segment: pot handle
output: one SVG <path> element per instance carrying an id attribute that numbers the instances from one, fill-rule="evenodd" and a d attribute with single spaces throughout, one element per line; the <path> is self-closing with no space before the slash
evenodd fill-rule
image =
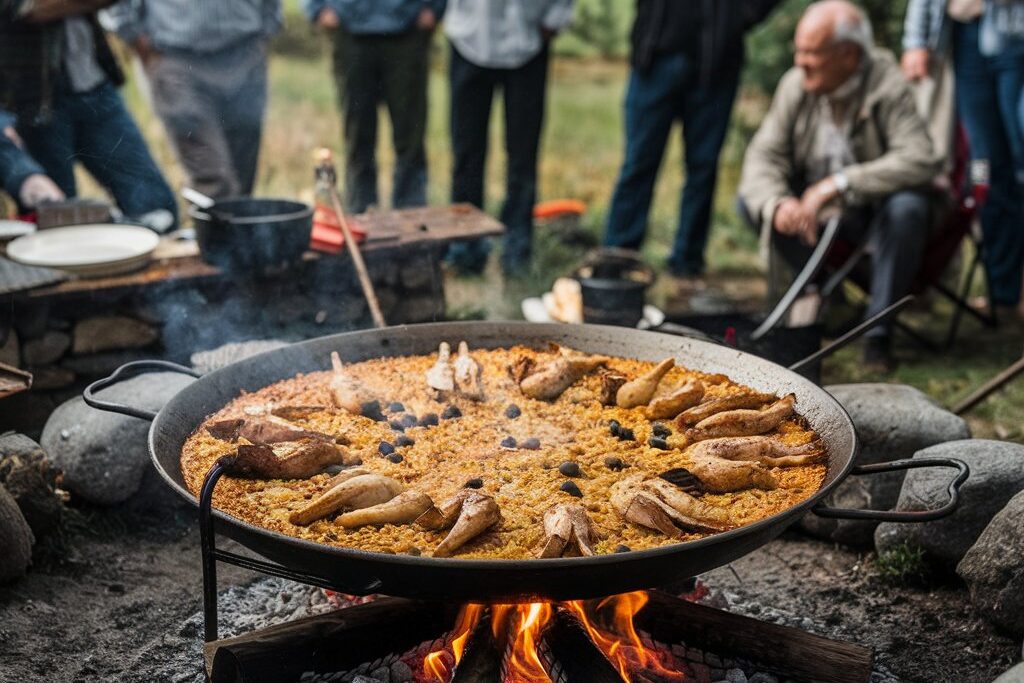
<path id="1" fill-rule="evenodd" d="M 934 510 L 914 511 L 890 511 L 847 509 L 835 508 L 822 505 L 815 506 L 810 511 L 821 517 L 855 520 L 865 520 L 885 522 L 912 523 L 927 522 L 945 517 L 953 513 L 958 506 L 960 489 L 968 477 L 970 471 L 968 465 L 961 460 L 952 458 L 925 457 L 908 459 L 858 466 L 851 471 L 851 475 L 865 475 L 925 467 L 948 467 L 957 469 L 958 473 L 948 486 L 949 501 L 944 505 Z"/>
<path id="2" fill-rule="evenodd" d="M 127 363 L 119 367 L 108 377 L 96 381 L 87 386 L 83 392 L 83 399 L 87 405 L 96 409 L 151 421 L 156 418 L 157 412 L 98 399 L 95 393 L 125 379 L 153 370 L 163 370 L 177 372 L 199 378 L 202 374 L 192 369 L 169 361 L 155 360 L 141 360 Z"/>

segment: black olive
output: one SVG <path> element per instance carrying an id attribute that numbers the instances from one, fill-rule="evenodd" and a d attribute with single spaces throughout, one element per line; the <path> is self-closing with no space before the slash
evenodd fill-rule
<path id="1" fill-rule="evenodd" d="M 462 412 L 457 406 L 453 405 L 448 405 L 442 413 L 441 415 L 441 419 L 450 419 L 457 418 L 462 416 Z"/>
<path id="2" fill-rule="evenodd" d="M 420 418 L 418 424 L 423 427 L 431 426 L 435 426 L 439 424 L 439 419 L 437 413 L 427 413 Z"/>
<path id="3" fill-rule="evenodd" d="M 500 442 L 501 447 L 508 448 L 517 448 L 517 443 L 513 436 L 509 436 L 505 438 Z"/>
<path id="4" fill-rule="evenodd" d="M 615 549 L 614 553 L 621 553 L 630 552 L 631 548 L 628 546 L 623 544 L 619 544 Z"/>
<path id="5" fill-rule="evenodd" d="M 578 464 L 571 461 L 567 461 L 560 464 L 558 468 L 559 472 L 564 476 L 569 477 L 576 477 L 580 476 L 581 472 Z"/>
<path id="6" fill-rule="evenodd" d="M 560 490 L 574 497 L 580 498 L 583 497 L 583 493 L 575 483 L 571 481 L 566 481 L 560 485 Z"/>
<path id="7" fill-rule="evenodd" d="M 623 427 L 619 429 L 616 435 L 620 440 L 627 441 L 635 441 L 635 437 L 634 433 L 632 429 Z"/>
<path id="8" fill-rule="evenodd" d="M 403 427 L 408 428 L 415 427 L 418 423 L 417 416 L 407 413 L 406 413 L 399 417 L 399 422 Z"/>
<path id="9" fill-rule="evenodd" d="M 621 425 L 618 421 L 613 419 L 609 421 L 609 429 L 612 436 L 618 437 L 621 429 Z"/>
<path id="10" fill-rule="evenodd" d="M 483 482 L 482 478 L 477 477 L 469 480 L 464 483 L 464 488 L 478 489 L 483 486 Z"/>
<path id="11" fill-rule="evenodd" d="M 666 440 L 663 438 L 655 436 L 652 436 L 648 442 L 651 447 L 656 448 L 662 450 L 669 450 L 669 446 Z"/>
<path id="12" fill-rule="evenodd" d="M 403 462 L 404 458 L 401 454 L 395 453 L 391 453 L 393 454 L 387 456 L 387 459 L 391 462 L 397 464 Z"/>
<path id="13" fill-rule="evenodd" d="M 404 434 L 400 434 L 395 440 L 395 446 L 400 447 L 411 446 L 415 444 L 415 440 Z"/>
<path id="14" fill-rule="evenodd" d="M 518 406 L 514 404 L 510 404 L 505 411 L 505 416 L 510 419 L 514 419 L 518 418 L 521 414 L 521 410 Z"/>
<path id="15" fill-rule="evenodd" d="M 395 401 L 389 404 L 388 408 L 390 412 L 397 413 L 402 413 L 405 409 L 404 405 L 400 402 Z"/>
<path id="16" fill-rule="evenodd" d="M 664 424 L 659 422 L 653 424 L 652 432 L 654 436 L 666 438 L 672 434 L 671 429 Z"/>
<path id="17" fill-rule="evenodd" d="M 523 441 L 519 444 L 520 448 L 531 450 L 538 450 L 541 445 L 539 439 L 532 437 Z"/>
<path id="18" fill-rule="evenodd" d="M 622 469 L 624 465 L 623 461 L 619 458 L 614 456 L 606 456 L 603 460 L 604 465 L 610 469 L 617 471 Z"/>
<path id="19" fill-rule="evenodd" d="M 382 413 L 380 404 L 378 400 L 373 400 L 361 404 L 361 414 L 364 416 L 377 421 L 383 421 L 386 419 Z"/>
<path id="20" fill-rule="evenodd" d="M 404 431 L 405 427 L 400 421 L 396 420 L 391 420 L 389 423 L 390 428 L 394 431 L 400 432 Z"/>
<path id="21" fill-rule="evenodd" d="M 381 441 L 378 447 L 378 450 L 381 455 L 385 456 L 395 453 L 395 447 L 390 443 L 386 441 Z"/>

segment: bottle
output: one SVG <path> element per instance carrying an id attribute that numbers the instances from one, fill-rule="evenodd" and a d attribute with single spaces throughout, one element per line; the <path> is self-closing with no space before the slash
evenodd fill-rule
<path id="1" fill-rule="evenodd" d="M 334 198 L 337 192 L 337 176 L 334 165 L 333 154 L 330 149 L 320 148 L 314 153 L 316 185 L 315 183 L 313 224 L 310 247 L 315 250 L 336 253 L 343 249 L 344 239 L 339 217 L 334 207 Z M 365 233 L 353 219 L 348 218 L 346 222 L 356 241 L 361 243 L 365 238 Z"/>

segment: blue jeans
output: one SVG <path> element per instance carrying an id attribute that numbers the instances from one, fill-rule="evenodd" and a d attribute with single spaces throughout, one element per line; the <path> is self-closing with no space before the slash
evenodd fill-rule
<path id="1" fill-rule="evenodd" d="M 68 197 L 76 196 L 77 191 L 74 173 L 74 162 L 80 162 L 111 195 L 123 213 L 131 219 L 158 209 L 167 209 L 177 218 L 177 207 L 174 195 L 150 154 L 139 130 L 114 86 L 108 82 L 86 93 L 75 93 L 60 89 L 55 95 L 52 119 L 42 124 L 19 120 L 18 131 L 24 141 L 27 150 Z"/>
<path id="2" fill-rule="evenodd" d="M 613 196 L 604 239 L 605 245 L 638 249 L 645 236 L 654 185 L 673 122 L 678 118 L 682 119 L 686 178 L 681 200 L 678 227 L 668 262 L 669 268 L 675 273 L 695 275 L 702 273 L 718 168 L 719 154 L 727 132 L 731 111 L 737 88 L 737 77 L 725 78 L 708 87 L 699 85 L 699 66 L 683 53 L 657 56 L 650 69 L 644 72 L 632 71 L 625 102 L 626 144 L 625 158 Z"/>
<path id="3" fill-rule="evenodd" d="M 954 25 L 954 63 L 959 113 L 967 131 L 972 159 L 989 161 L 990 187 L 987 201 L 980 212 L 983 235 L 983 255 L 989 279 L 990 296 L 995 305 L 1015 306 L 1020 302 L 1024 259 L 1024 185 L 1018 180 L 1024 176 L 1024 141 L 1018 109 L 1024 82 L 1024 56 L 1010 53 L 995 57 L 982 57 L 978 47 L 979 22 Z"/>

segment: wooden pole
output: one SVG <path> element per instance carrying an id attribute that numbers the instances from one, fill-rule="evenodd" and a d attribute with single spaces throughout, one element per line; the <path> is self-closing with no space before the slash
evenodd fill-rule
<path id="1" fill-rule="evenodd" d="M 952 412 L 958 415 L 962 415 L 970 410 L 1024 372 L 1024 356 L 1012 365 L 1001 372 L 952 408 Z"/>

